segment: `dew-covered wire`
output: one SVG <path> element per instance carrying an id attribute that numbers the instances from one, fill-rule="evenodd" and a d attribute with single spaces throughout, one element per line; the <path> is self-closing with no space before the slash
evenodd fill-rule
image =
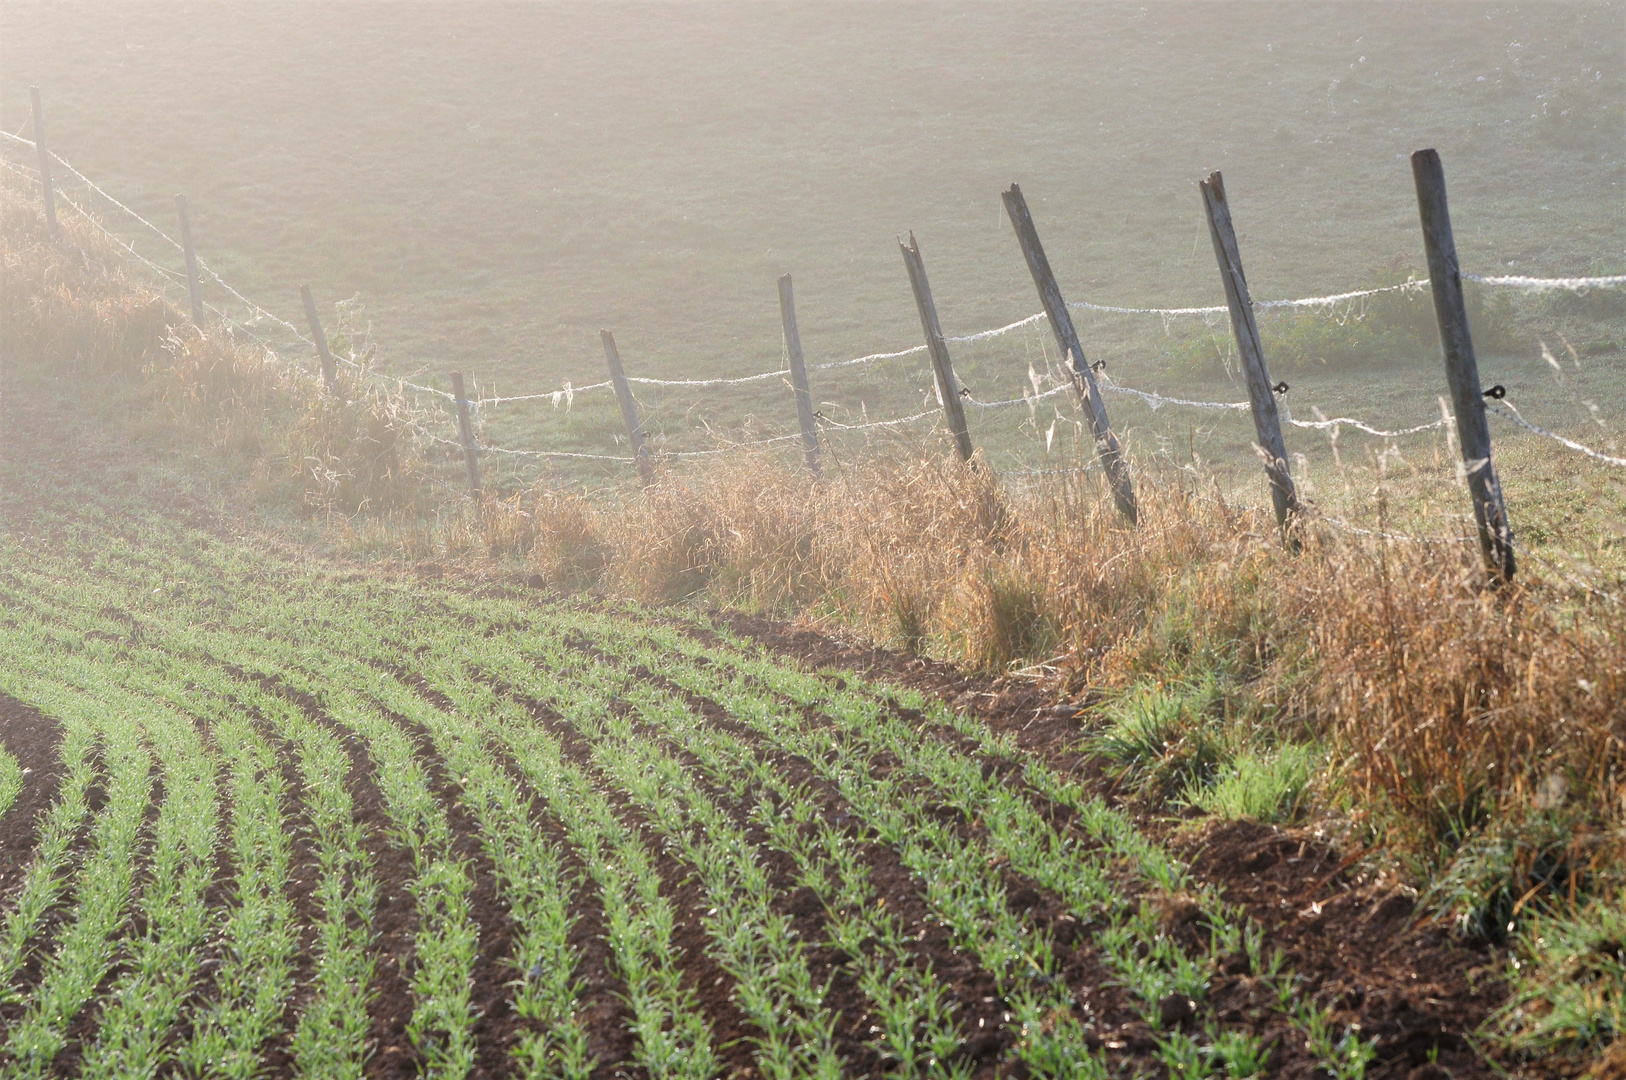
<path id="1" fill-rule="evenodd" d="M 658 451 L 659 456 L 677 458 L 689 458 L 713 456 L 738 450 L 749 449 L 801 439 L 800 432 L 742 443 L 736 443 L 715 449 L 702 451 Z"/>
<path id="2" fill-rule="evenodd" d="M 926 352 L 928 347 L 923 344 L 906 349 L 893 352 L 874 353 L 848 360 L 834 361 L 812 365 L 808 365 L 808 370 L 826 370 L 835 368 L 860 365 L 884 360 L 900 358 Z"/>
<path id="3" fill-rule="evenodd" d="M 480 451 L 519 457 L 580 459 L 628 462 L 636 460 L 632 457 L 579 452 L 530 450 L 512 449 L 481 444 Z M 461 448 L 462 444 L 453 440 L 437 439 L 437 441 Z"/>
<path id="4" fill-rule="evenodd" d="M 967 335 L 950 337 L 944 339 L 950 343 L 969 343 L 1001 336 L 1030 325 L 1042 320 L 1046 317 L 1044 312 L 1039 312 L 1000 327 Z"/>
<path id="5" fill-rule="evenodd" d="M 38 169 L 21 163 L 11 161 L 0 157 L 0 166 L 5 168 L 23 177 L 37 186 L 40 182 Z"/>
<path id="6" fill-rule="evenodd" d="M 964 399 L 966 404 L 980 409 L 989 410 L 1002 409 L 1026 404 L 1030 405 L 1057 395 L 1065 393 L 1072 389 L 1072 385 L 1064 384 L 1040 393 L 1015 398 L 984 402 L 968 395 Z"/>
<path id="7" fill-rule="evenodd" d="M 932 408 L 913 415 L 889 420 L 873 421 L 856 424 L 844 424 L 819 414 L 817 418 L 821 426 L 827 426 L 844 431 L 852 431 L 885 427 L 899 426 L 915 422 L 928 417 L 939 415 L 941 410 Z"/>
<path id="8" fill-rule="evenodd" d="M 1595 288 L 1617 288 L 1626 287 L 1626 275 L 1618 275 L 1586 277 L 1544 278 L 1524 276 L 1486 276 L 1463 273 L 1463 278 L 1480 284 L 1497 287 L 1510 287 L 1532 292 L 1565 291 L 1584 293 Z"/>
<path id="9" fill-rule="evenodd" d="M 1117 384 L 1103 373 L 1097 376 L 1102 389 L 1106 392 L 1137 397 L 1151 406 L 1154 410 L 1165 404 L 1210 410 L 1245 410 L 1251 407 L 1249 401 L 1233 402 L 1215 402 L 1174 398 Z"/>
<path id="10" fill-rule="evenodd" d="M 674 380 L 667 380 L 649 377 L 628 377 L 627 382 L 646 385 L 673 387 L 705 387 L 737 385 L 777 378 L 786 378 L 791 373 L 787 370 L 773 370 L 743 377 L 690 380 L 686 379 Z"/>
<path id="11" fill-rule="evenodd" d="M 1487 402 L 1486 409 L 1508 420 L 1527 430 L 1557 442 L 1569 449 L 1609 465 L 1617 467 L 1626 467 L 1626 458 L 1612 456 L 1542 428 L 1525 420 L 1515 407 L 1509 403 L 1505 403 L 1507 411 L 1501 406 Z"/>
<path id="12" fill-rule="evenodd" d="M 1322 430 L 1331 428 L 1336 430 L 1345 426 L 1351 427 L 1374 436 L 1384 438 L 1396 438 L 1445 427 L 1454 422 L 1454 417 L 1445 417 L 1431 422 L 1400 430 L 1388 431 L 1375 428 L 1361 421 L 1345 417 L 1312 421 L 1304 421 L 1288 417 L 1289 423 L 1300 428 Z"/>
<path id="13" fill-rule="evenodd" d="M 556 405 L 561 400 L 569 400 L 576 394 L 612 387 L 612 383 L 609 380 L 577 387 L 568 382 L 559 390 L 531 394 L 508 396 L 495 396 L 480 400 L 480 406 L 485 407 L 516 402 L 539 400 L 550 400 Z"/>
<path id="14" fill-rule="evenodd" d="M 1438 534 L 1431 536 L 1419 536 L 1368 529 L 1353 525 L 1343 520 L 1320 512 L 1314 519 L 1331 525 L 1341 530 L 1357 535 L 1401 542 L 1426 544 L 1439 543 L 1458 543 L 1476 539 L 1470 534 Z"/>
<path id="15" fill-rule="evenodd" d="M 150 230 L 177 250 L 184 252 L 184 246 L 159 227 L 110 194 L 54 151 L 50 151 L 51 158 L 98 195 Z M 234 288 L 200 257 L 193 254 L 199 269 L 218 285 L 246 307 L 260 316 L 275 322 L 293 333 L 295 337 L 308 346 L 315 347 L 315 342 L 309 338 L 293 324 L 279 317 L 250 300 Z"/>

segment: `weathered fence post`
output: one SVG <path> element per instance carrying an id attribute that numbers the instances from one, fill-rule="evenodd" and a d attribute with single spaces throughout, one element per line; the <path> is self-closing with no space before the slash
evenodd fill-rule
<path id="1" fill-rule="evenodd" d="M 1221 173 L 1217 171 L 1199 185 L 1247 385 L 1258 445 L 1266 457 L 1265 468 L 1269 482 L 1278 525 L 1286 529 L 1290 515 L 1298 514 L 1299 508 L 1281 429 L 1275 394 L 1268 372 L 1248 286 L 1245 277 Z"/>
<path id="2" fill-rule="evenodd" d="M 911 231 L 908 244 L 899 243 L 909 276 L 934 370 L 937 387 L 948 425 L 954 437 L 959 455 L 964 460 L 971 460 L 973 451 L 956 380 L 946 342 L 941 328 L 917 242 Z"/>
<path id="3" fill-rule="evenodd" d="M 647 484 L 653 481 L 653 468 L 647 450 L 643 431 L 637 416 L 635 404 L 621 362 L 613 335 L 608 329 L 600 331 L 612 383 L 622 412 L 635 459 L 643 482 Z"/>
<path id="4" fill-rule="evenodd" d="M 336 376 L 335 363 L 328 346 L 309 284 L 301 284 L 301 295 L 309 326 L 320 357 L 325 384 L 330 392 L 336 391 Z"/>
<path id="5" fill-rule="evenodd" d="M 1430 278 L 1459 441 L 1469 483 L 1483 556 L 1489 569 L 1507 582 L 1515 573 L 1513 537 L 1500 484 L 1492 462 L 1491 445 L 1481 384 L 1466 314 L 1459 264 L 1450 222 L 1442 164 L 1435 149 L 1422 149 L 1411 156 Z"/>
<path id="6" fill-rule="evenodd" d="M 37 86 L 30 86 L 35 141 L 38 155 L 44 210 L 49 235 L 55 237 L 59 230 L 56 212 L 50 158 L 47 146 L 43 109 L 40 91 Z"/>
<path id="7" fill-rule="evenodd" d="M 777 280 L 789 370 L 796 402 L 805 460 L 808 469 L 816 477 L 820 476 L 817 435 L 804 359 L 795 312 L 791 275 L 785 274 Z"/>
<path id="8" fill-rule="evenodd" d="M 188 286 L 191 309 L 195 324 L 201 329 L 204 324 L 204 317 L 197 261 L 194 248 L 186 199 L 183 194 L 177 194 L 175 198 L 181 228 L 182 242 L 188 278 Z"/>
<path id="9" fill-rule="evenodd" d="M 472 493 L 477 497 L 481 491 L 481 484 L 478 463 L 478 448 L 475 440 L 470 412 L 470 406 L 466 396 L 462 372 L 452 372 L 451 377 L 460 436 L 464 451 L 469 485 Z"/>
<path id="10" fill-rule="evenodd" d="M 1037 234 L 1031 215 L 1018 185 L 1014 183 L 1002 196 L 1061 353 L 1071 359 L 1073 380 L 1088 417 L 1098 457 L 1105 471 L 1119 511 L 1133 524 L 1138 516 L 1135 494 L 1127 463 L 1111 427 L 1101 395 L 1080 343 L 1069 313 Z"/>

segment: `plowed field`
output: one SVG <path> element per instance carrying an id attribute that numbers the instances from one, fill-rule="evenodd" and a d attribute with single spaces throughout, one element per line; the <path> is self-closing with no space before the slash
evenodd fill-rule
<path id="1" fill-rule="evenodd" d="M 1498 1001 L 1491 959 L 1408 924 L 1409 900 L 1353 881 L 1316 837 L 1241 824 L 1195 832 L 1131 815 L 1075 747 L 1084 716 L 1027 693 L 974 683 L 948 669 L 754 621 L 550 596 L 522 581 L 466 581 L 440 570 L 360 572 L 233 531 L 170 493 L 162 515 L 134 513 L 145 480 L 35 420 L 16 464 L 57 462 L 8 494 L 0 564 L 0 1076 L 463 1077 L 534 1076 L 1431 1076 L 1489 1074 L 1466 1038 Z"/>

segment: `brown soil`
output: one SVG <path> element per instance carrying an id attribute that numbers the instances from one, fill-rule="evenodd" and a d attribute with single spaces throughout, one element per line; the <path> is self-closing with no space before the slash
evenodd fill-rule
<path id="1" fill-rule="evenodd" d="M 64 772 L 60 756 L 61 730 L 57 722 L 14 698 L 0 694 L 0 743 L 16 758 L 23 773 L 21 788 L 15 801 L 0 819 L 0 894 L 4 894 L 25 872 L 38 838 L 38 820 L 52 803 Z"/>
<path id="2" fill-rule="evenodd" d="M 1368 1073 L 1373 1077 L 1408 1076 L 1494 1077 L 1506 1066 L 1488 1063 L 1472 1046 L 1473 1035 L 1507 996 L 1497 958 L 1489 948 L 1460 940 L 1445 927 L 1415 919 L 1412 902 L 1403 893 L 1366 884 L 1336 850 L 1310 833 L 1235 822 L 1215 824 L 1195 833 L 1177 831 L 1171 839 L 1201 882 L 1212 884 L 1265 928 L 1267 948 L 1280 948 L 1289 966 L 1302 977 L 1301 992 L 1332 1008 L 1337 1025 L 1358 1023 L 1366 1037 L 1377 1037 L 1378 1059 Z M 1078 748 L 1080 706 L 1050 700 L 1039 685 L 970 676 L 944 663 L 863 644 L 844 642 L 817 630 L 738 613 L 713 611 L 710 618 L 811 670 L 840 669 L 929 693 L 984 721 L 996 732 L 1013 734 L 1024 750 L 1041 755 L 1057 768 L 1095 780 L 1105 796 L 1113 794 Z M 1244 974 L 1245 966 L 1235 963 L 1212 986 L 1212 1006 L 1226 1024 L 1248 1026 L 1275 1043 L 1269 1075 L 1286 1077 L 1315 1076 L 1314 1062 L 1281 1017 L 1254 1017 L 1274 993 Z M 1549 1075 L 1540 1065 L 1525 1075 Z M 1162 833 L 1167 823 L 1146 823 Z"/>
<path id="3" fill-rule="evenodd" d="M 1333 848 L 1310 833 L 1245 822 L 1224 822 L 1175 841 L 1201 879 L 1221 886 L 1228 900 L 1240 903 L 1267 931 L 1267 945 L 1281 950 L 1289 966 L 1304 978 L 1300 992 L 1333 1009 L 1338 1026 L 1357 1022 L 1366 1037 L 1377 1039 L 1378 1061 L 1396 1075 L 1433 1063 L 1455 1077 L 1495 1075 L 1469 1044 L 1469 1036 L 1506 997 L 1497 960 L 1488 949 L 1464 943 L 1438 923 L 1416 923 L 1413 901 L 1401 890 L 1358 882 Z M 1232 978 L 1216 986 L 1216 999 L 1226 1007 L 1241 1008 L 1253 986 L 1247 978 Z"/>
<path id="4" fill-rule="evenodd" d="M 60 759 L 61 727 L 56 721 L 12 697 L 0 695 L 0 739 L 26 772 L 16 801 L 0 820 L 0 897 L 21 883 L 30 863 L 43 819 L 53 802 L 65 772 Z M 71 890 L 65 890 L 44 916 L 34 941 L 50 941 L 71 906 Z M 19 994 L 26 994 L 40 982 L 43 965 L 42 950 L 32 949 L 12 983 Z M 106 801 L 105 787 L 98 781 L 86 792 L 87 824 Z M 16 1002 L 0 1006 L 0 1032 L 23 1015 L 23 1006 Z M 88 825 L 83 822 L 72 846 L 77 850 L 88 844 Z"/>
<path id="5" fill-rule="evenodd" d="M 751 1040 L 762 1036 L 732 1001 L 735 981 L 705 950 L 709 940 L 703 920 L 712 905 L 691 872 L 677 859 L 628 798 L 609 784 L 599 784 L 622 824 L 639 837 L 647 851 L 652 852 L 660 882 L 659 894 L 670 903 L 674 917 L 672 940 L 679 962 L 684 988 L 693 992 L 710 1027 L 713 1049 L 726 1064 L 730 1075 L 745 1077 L 757 1075 L 752 1063 Z M 568 760 L 592 777 L 600 774 L 591 757 L 591 746 L 560 716 L 539 703 L 530 702 L 531 713 L 560 743 Z M 601 1062 L 600 1066 L 613 1066 L 619 1063 Z"/>
<path id="6" fill-rule="evenodd" d="M 301 798 L 304 787 L 296 749 L 269 729 L 271 725 L 261 722 L 261 735 L 273 746 L 278 748 L 277 758 L 284 786 L 286 823 L 291 840 L 291 853 L 286 894 L 293 905 L 293 922 L 300 932 L 294 956 L 292 992 L 284 1010 L 285 1028 L 261 1051 L 265 1076 L 278 1078 L 292 1076 L 294 1072 L 291 1041 L 297 1017 L 311 998 L 318 950 L 318 928 L 321 912 L 315 895 L 321 876 L 318 850 L 312 839 L 315 827 Z"/>
<path id="7" fill-rule="evenodd" d="M 415 1006 L 409 980 L 417 922 L 416 903 L 407 886 L 417 877 L 408 849 L 393 841 L 394 829 L 382 792 L 372 778 L 373 766 L 365 746 L 355 734 L 330 719 L 317 700 L 274 679 L 262 678 L 262 687 L 296 704 L 306 716 L 339 740 L 351 762 L 345 779 L 352 802 L 352 817 L 362 828 L 364 849 L 379 888 L 372 924 L 375 967 L 369 1011 L 373 1021 L 367 1039 L 370 1054 L 366 1068 L 367 1077 L 389 1080 L 417 1077 L 421 1063 L 405 1031 Z M 298 915 L 307 926 L 315 925 L 321 918 L 308 891 L 300 899 Z"/>
<path id="8" fill-rule="evenodd" d="M 489 1080 L 510 1073 L 509 1056 L 525 1024 L 512 1008 L 508 984 L 516 975 L 509 961 L 514 938 L 514 923 L 499 894 L 495 867 L 481 845 L 479 824 L 460 802 L 460 786 L 435 752 L 429 732 L 396 714 L 391 719 L 416 736 L 419 762 L 428 774 L 432 790 L 445 808 L 453 833 L 452 855 L 470 868 L 476 885 L 470 897 L 470 911 L 478 929 L 478 951 L 472 970 L 471 1006 L 477 1018 L 471 1029 L 478 1049 L 471 1080 Z M 444 709 L 449 703 L 435 701 Z"/>
<path id="9" fill-rule="evenodd" d="M 897 852 L 884 844 L 865 843 L 861 850 L 882 903 L 899 918 L 905 940 L 914 941 L 915 964 L 932 968 L 951 1002 L 965 1041 L 959 1053 L 977 1077 L 1022 1076 L 1024 1067 L 1007 1059 L 1016 1038 L 1004 1023 L 1009 1003 L 1000 996 L 993 974 L 953 944 L 949 929 L 930 915 L 920 880 L 903 865 Z M 1112 979 L 1098 953 L 1087 945 L 1085 931 L 1060 898 L 1006 867 L 1002 883 L 1012 908 L 1035 925 L 1050 931 L 1057 947 L 1059 973 L 1082 1008 L 1096 1045 L 1117 1066 L 1151 1066 L 1156 1044 L 1147 1021 L 1138 1014 L 1121 986 Z M 765 831 L 735 802 L 734 817 L 763 852 L 782 910 L 794 917 L 816 981 L 829 980 L 828 1006 L 837 1016 L 838 1048 L 853 1075 L 879 1075 L 884 1063 L 867 1042 L 875 1021 L 842 952 L 827 943 L 823 907 L 810 889 L 797 886 L 792 859 L 770 849 Z M 680 688 L 656 672 L 638 668 L 636 676 L 683 699 L 712 724 L 743 740 L 792 784 L 805 787 L 821 805 L 827 820 L 857 822 L 850 805 L 806 760 L 774 749 L 759 734 L 730 717 L 720 704 Z M 980 840 L 983 829 L 945 808 L 947 817 L 966 840 Z M 733 795 L 713 789 L 710 793 L 725 807 L 734 802 Z M 591 643 L 577 641 L 574 647 L 597 655 Z M 673 748 L 697 775 L 698 763 Z M 804 720 L 816 726 L 822 719 L 809 710 Z"/>

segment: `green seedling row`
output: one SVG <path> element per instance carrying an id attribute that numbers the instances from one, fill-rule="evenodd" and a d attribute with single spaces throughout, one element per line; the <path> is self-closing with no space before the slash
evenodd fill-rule
<path id="1" fill-rule="evenodd" d="M 62 556 L 38 555 L 0 586 L 0 646 L 19 659 L 0 672 L 0 686 L 61 724 L 63 776 L 24 873 L 0 908 L 0 988 L 21 1010 L 0 1048 L 0 1076 L 46 1076 L 76 1016 L 93 1016 L 81 1055 L 96 1075 L 257 1076 L 270 1042 L 283 1037 L 300 1077 L 361 1077 L 380 1048 L 367 1042 L 377 973 L 372 920 L 379 892 L 367 848 L 388 842 L 411 855 L 418 927 L 406 976 L 414 997 L 407 1031 L 425 1076 L 467 1077 L 478 1053 L 471 990 L 481 940 L 471 907 L 478 867 L 458 857 L 452 803 L 472 822 L 514 941 L 503 963 L 511 1008 L 526 1024 L 509 1057 L 514 1075 L 584 1077 L 594 1069 L 572 912 L 588 901 L 602 912 L 612 974 L 628 1010 L 633 1062 L 654 1077 L 717 1077 L 724 1060 L 675 946 L 670 867 L 702 888 L 707 954 L 731 979 L 758 1070 L 770 1078 L 844 1075 L 835 1015 L 808 959 L 811 944 L 838 948 L 872 1016 L 866 1042 L 896 1076 L 955 1076 L 969 1071 L 954 1002 L 877 896 L 860 848 L 884 843 L 899 856 L 934 921 L 994 979 L 1019 1058 L 1034 1076 L 1108 1076 L 1087 987 L 1069 988 L 1050 932 L 1010 906 L 1012 880 L 1039 886 L 1087 929 L 1085 940 L 1155 1030 L 1168 1076 L 1253 1076 L 1268 1063 L 1269 1047 L 1218 1022 L 1205 1000 L 1218 959 L 1243 953 L 1331 1076 L 1362 1077 L 1372 1046 L 1293 993 L 1295 977 L 1261 952 L 1259 934 L 1123 813 L 974 720 L 914 693 L 802 672 L 713 626 L 706 638 L 635 610 L 535 604 L 374 578 L 345 579 L 195 536 L 166 544 L 71 542 Z M 764 866 L 773 851 L 824 907 L 820 942 L 801 941 Z M 1206 947 L 1184 949 L 1159 921 L 1160 904 L 1177 898 L 1201 909 Z M 299 925 L 291 899 L 296 828 L 317 863 L 310 927 Z M 367 836 L 350 793 L 362 781 L 377 785 L 390 823 L 386 836 Z M 1195 1022 L 1164 1030 L 1161 1005 L 1173 995 L 1195 1003 Z M 203 899 L 222 855 L 232 875 L 214 910 Z M 815 788 L 790 782 L 781 765 L 794 758 L 812 770 Z M 98 782 L 109 797 L 93 816 L 86 796 Z M 16 981 L 31 956 L 42 960 L 31 986 Z M 355 776 L 347 742 L 363 754 L 367 778 Z M 0 757 L 0 798 L 17 785 Z"/>
<path id="2" fill-rule="evenodd" d="M 0 818 L 4 817 L 14 804 L 22 789 L 23 771 L 18 759 L 3 746 L 0 746 Z"/>

